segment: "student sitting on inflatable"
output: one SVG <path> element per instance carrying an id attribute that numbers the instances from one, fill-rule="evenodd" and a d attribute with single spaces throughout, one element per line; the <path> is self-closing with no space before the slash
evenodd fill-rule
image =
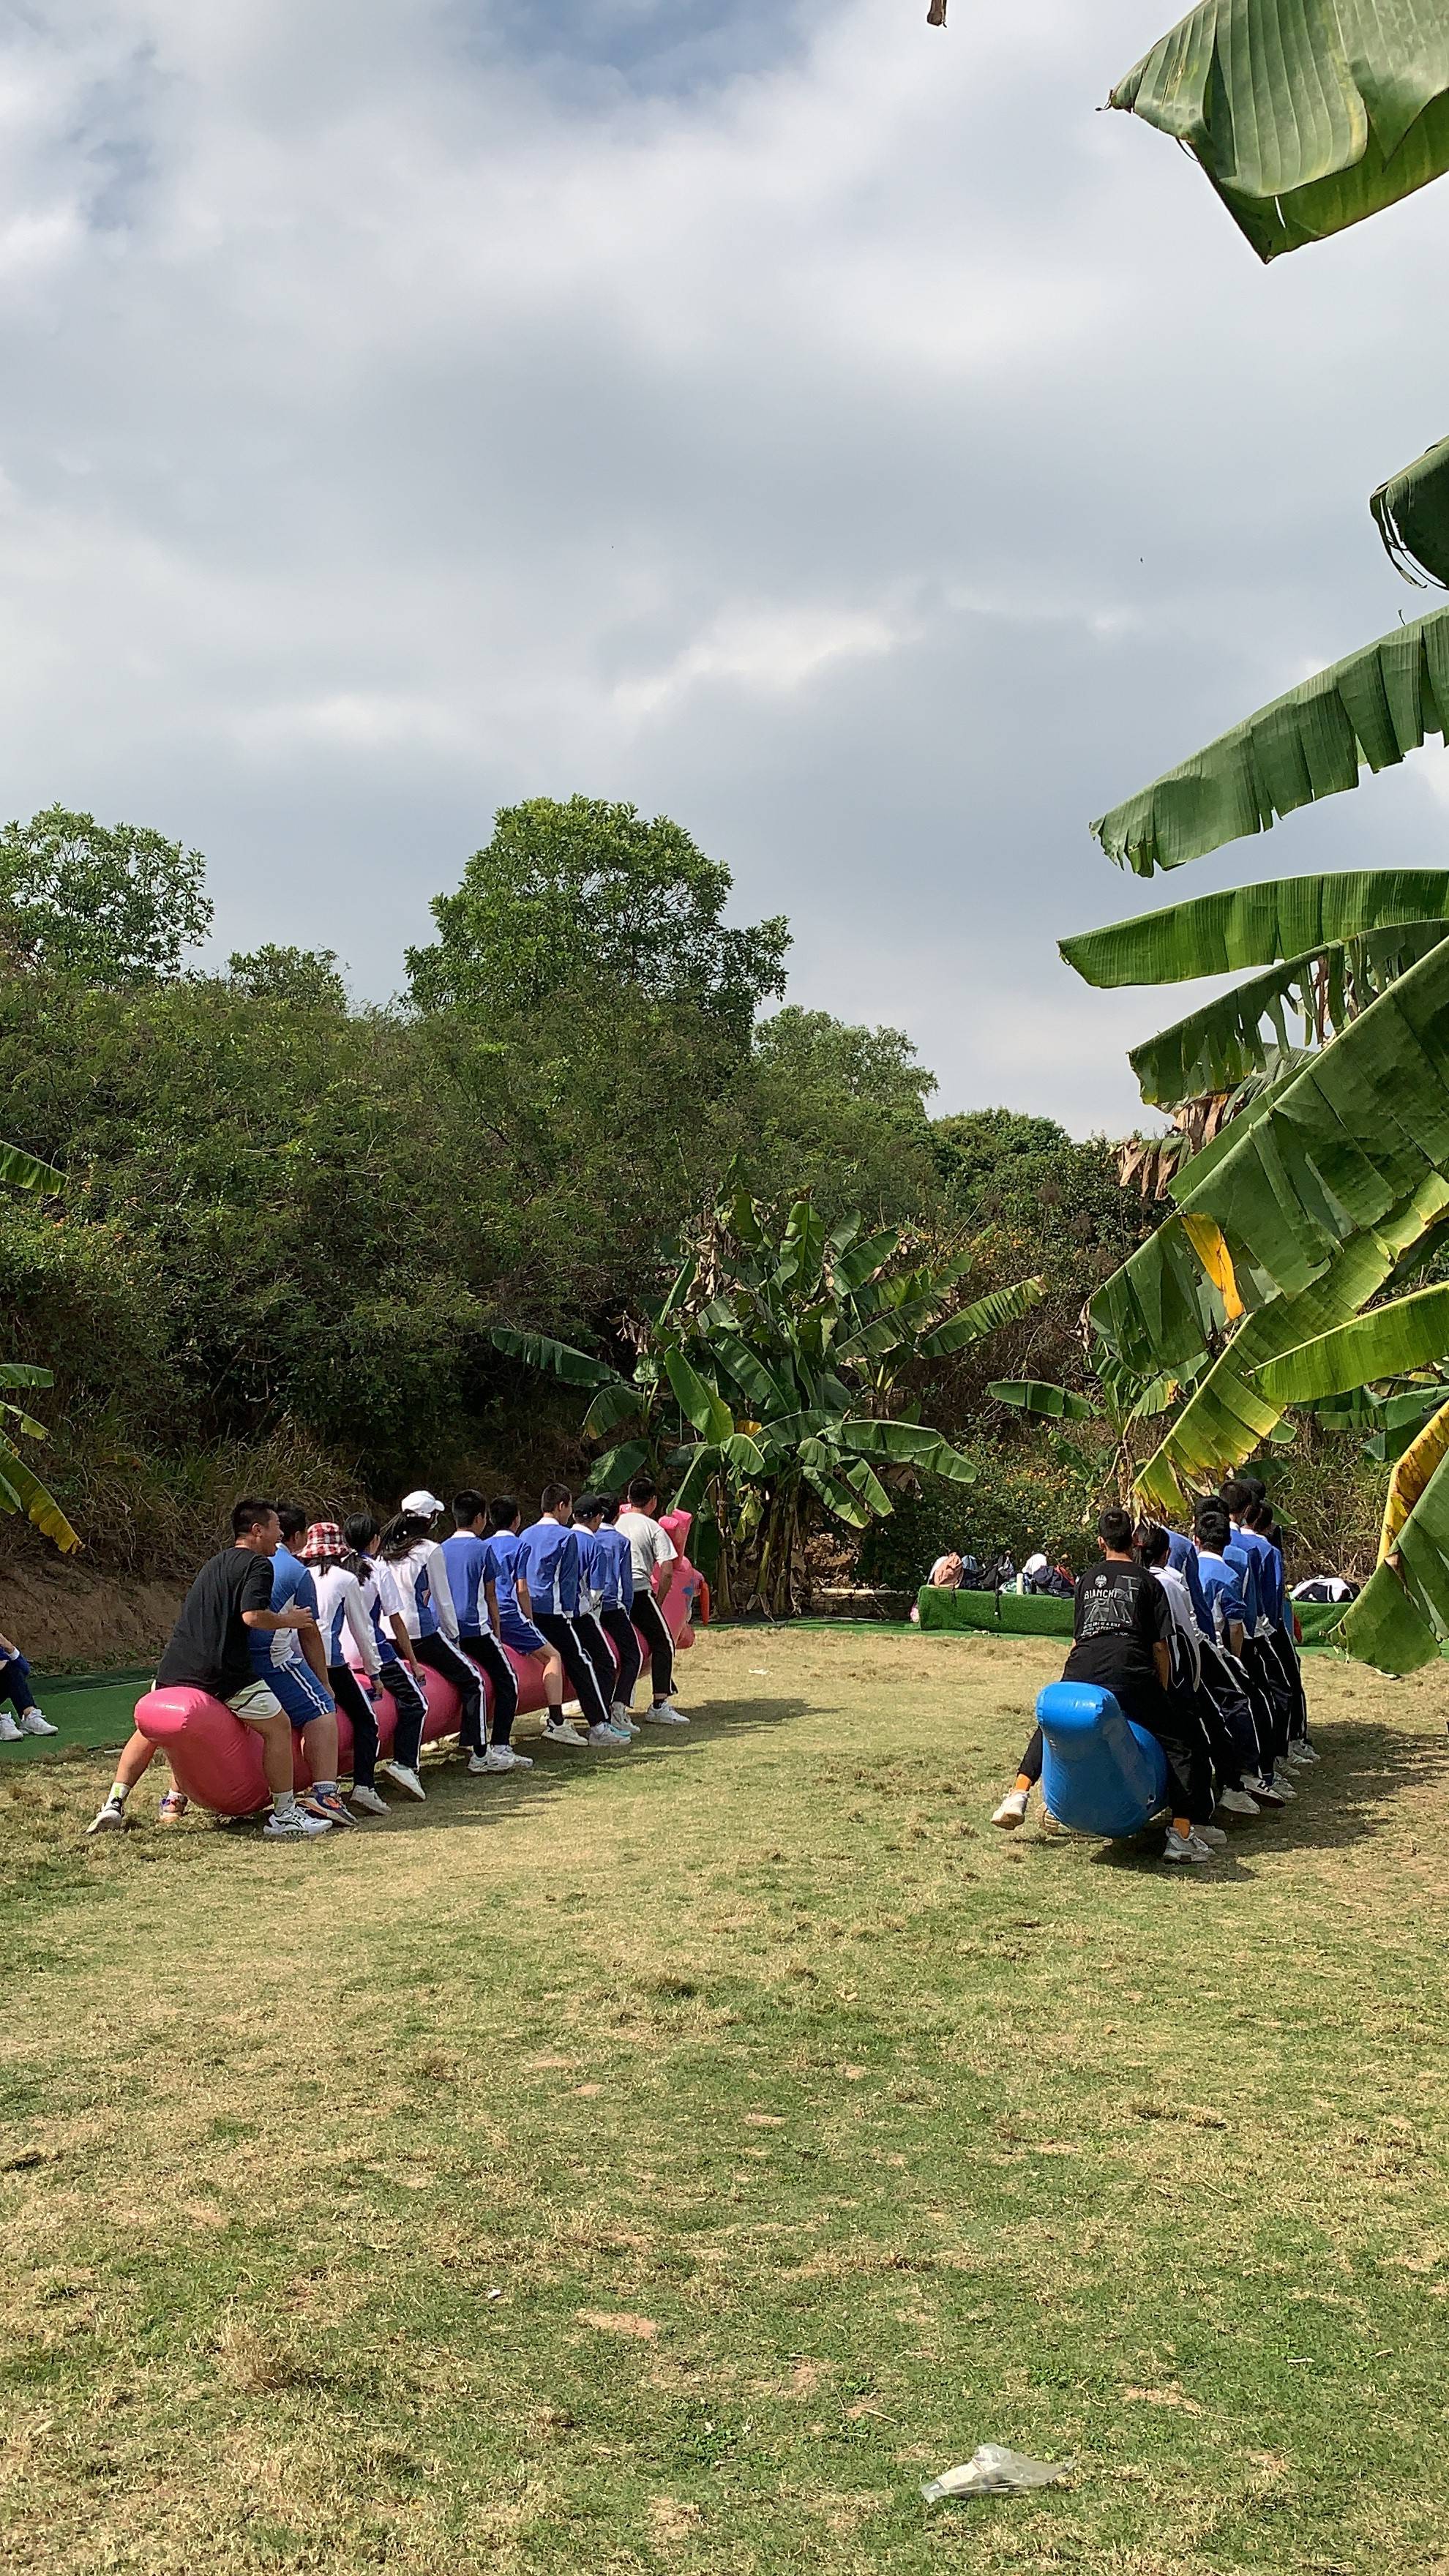
<path id="1" fill-rule="evenodd" d="M 1165 1593 L 1132 1554 L 1133 1525 L 1127 1511 L 1114 1507 L 1102 1512 L 1097 1527 L 1103 1562 L 1080 1578 L 1075 1588 L 1074 1641 L 1064 1669 L 1063 1683 L 1080 1683 L 1111 1694 L 1123 1718 L 1153 1738 L 1165 1758 L 1172 1817 L 1163 1857 L 1176 1863 L 1207 1862 L 1212 1848 L 1193 1827 L 1212 1824 L 1213 1792 L 1208 1748 L 1200 1730 L 1183 1720 L 1169 1698 L 1171 1609 Z M 1024 1821 L 1032 1788 L 1041 1780 L 1046 1748 L 1039 1725 L 1024 1755 L 1014 1787 L 995 1812 L 993 1823 L 1012 1831 Z"/>

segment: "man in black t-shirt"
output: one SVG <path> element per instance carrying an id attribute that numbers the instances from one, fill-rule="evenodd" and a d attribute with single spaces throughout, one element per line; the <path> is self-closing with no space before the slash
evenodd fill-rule
<path id="1" fill-rule="evenodd" d="M 292 1728 L 277 1699 L 252 1668 L 249 1632 L 315 1626 L 309 1611 L 296 1606 L 272 1611 L 272 1560 L 282 1536 L 277 1512 L 271 1504 L 250 1498 L 233 1508 L 233 1544 L 209 1560 L 194 1580 L 159 1665 L 154 1688 L 193 1688 L 221 1701 L 260 1738 L 273 1811 L 264 1829 L 266 1838 L 299 1841 L 330 1831 L 330 1820 L 303 1809 L 294 1791 Z M 88 1830 L 90 1834 L 124 1829 L 126 1800 L 159 1749 L 138 1728 L 122 1753 L 110 1794 Z"/>
<path id="2" fill-rule="evenodd" d="M 1211 1848 L 1193 1832 L 1194 1823 L 1211 1823 L 1213 1808 L 1211 1765 L 1206 1739 L 1182 1721 L 1168 1696 L 1172 1615 L 1165 1593 L 1132 1553 L 1133 1524 L 1127 1511 L 1114 1507 L 1102 1511 L 1097 1526 L 1103 1561 L 1080 1578 L 1075 1588 L 1074 1639 L 1062 1678 L 1110 1691 L 1126 1717 L 1156 1737 L 1166 1755 L 1174 1814 L 1163 1856 L 1175 1861 L 1208 1860 Z M 1031 1788 L 1040 1780 L 1045 1756 L 1040 1727 L 1028 1747 L 1014 1786 L 991 1821 L 1011 1831 L 1025 1819 Z"/>

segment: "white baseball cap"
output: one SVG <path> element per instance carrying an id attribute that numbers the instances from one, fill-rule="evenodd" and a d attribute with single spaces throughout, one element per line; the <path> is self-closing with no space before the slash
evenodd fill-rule
<path id="1" fill-rule="evenodd" d="M 445 1510 L 444 1504 L 427 1489 L 417 1489 L 404 1497 L 400 1506 L 402 1513 L 413 1516 L 434 1517 Z"/>

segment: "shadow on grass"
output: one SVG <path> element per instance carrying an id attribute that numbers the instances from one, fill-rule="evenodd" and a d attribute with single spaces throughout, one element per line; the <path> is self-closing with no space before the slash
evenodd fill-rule
<path id="1" fill-rule="evenodd" d="M 1227 1879 L 1254 1877 L 1252 1862 L 1268 1860 L 1274 1852 L 1339 1848 L 1399 1831 L 1401 1822 L 1386 1802 L 1442 1786 L 1449 1772 L 1449 1744 L 1409 1737 L 1391 1726 L 1355 1719 L 1318 1733 L 1319 1764 L 1294 1776 L 1295 1798 L 1286 1809 L 1229 1825 L 1229 1845 L 1215 1853 L 1213 1868 L 1178 1868 L 1178 1875 L 1220 1885 Z M 1127 1842 L 1104 1845 L 1092 1854 L 1093 1865 L 1110 1869 L 1162 1868 L 1162 1832 L 1155 1827 Z"/>
<path id="2" fill-rule="evenodd" d="M 422 1776 L 429 1794 L 425 1806 L 399 1797 L 385 1822 L 377 1818 L 371 1829 L 413 1833 L 482 1826 L 553 1801 L 579 1779 L 596 1782 L 604 1773 L 636 1772 L 665 1760 L 701 1757 L 724 1740 L 779 1727 L 812 1712 L 814 1704 L 802 1698 L 776 1698 L 739 1703 L 705 1702 L 693 1708 L 688 1728 L 645 1728 L 629 1748 L 567 1748 L 546 1743 L 538 1732 L 518 1736 L 518 1745 L 534 1762 L 533 1770 L 475 1776 L 457 1756 L 427 1765 Z"/>

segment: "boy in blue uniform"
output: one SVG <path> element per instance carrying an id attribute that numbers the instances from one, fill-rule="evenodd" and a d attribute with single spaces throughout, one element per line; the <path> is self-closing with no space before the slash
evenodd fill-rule
<path id="1" fill-rule="evenodd" d="M 338 1729 L 317 1616 L 317 1596 L 311 1574 L 295 1552 L 294 1543 L 302 1538 L 308 1525 L 306 1514 L 293 1505 L 276 1507 L 283 1539 L 272 1560 L 272 1612 L 296 1608 L 310 1614 L 310 1622 L 299 1629 L 283 1629 L 270 1634 L 253 1630 L 249 1640 L 254 1673 L 272 1692 L 303 1744 L 314 1783 L 308 1803 L 334 1825 L 355 1826 L 356 1822 L 338 1793 Z"/>
<path id="2" fill-rule="evenodd" d="M 569 1488 L 553 1483 L 542 1490 L 540 1519 L 521 1534 L 514 1569 L 514 1582 L 519 1601 L 549 1644 L 555 1648 L 583 1712 L 589 1744 L 601 1747 L 630 1742 L 628 1732 L 614 1726 L 594 1668 L 575 1626 L 580 1596 L 580 1563 L 577 1543 L 566 1517 L 573 1503 Z"/>
<path id="3" fill-rule="evenodd" d="M 1218 1644 L 1246 1683 L 1249 1705 L 1259 1748 L 1259 1773 L 1243 1775 L 1242 1788 L 1262 1805 L 1281 1806 L 1294 1792 L 1274 1782 L 1276 1715 L 1263 1683 L 1252 1631 L 1258 1604 L 1257 1571 L 1250 1556 L 1232 1545 L 1229 1516 L 1220 1501 L 1211 1498 L 1200 1505 L 1195 1518 L 1198 1573 Z"/>
<path id="4" fill-rule="evenodd" d="M 632 1547 L 617 1527 L 618 1503 L 599 1497 L 587 1497 L 578 1507 L 577 1521 L 584 1523 L 592 1534 L 592 1563 L 589 1580 L 595 1618 L 614 1648 L 617 1663 L 611 1708 L 612 1721 L 633 1735 L 640 1731 L 630 1712 L 642 1664 L 642 1646 L 631 1616 L 634 1596 Z"/>
<path id="5" fill-rule="evenodd" d="M 500 1641 L 489 1631 L 487 1598 L 484 1589 L 488 1560 L 484 1536 L 486 1508 L 482 1494 L 468 1489 L 455 1497 L 453 1505 L 454 1534 L 441 1545 L 458 1625 L 458 1646 L 470 1661 L 487 1675 L 490 1687 L 491 1723 L 487 1750 L 473 1753 L 469 1767 L 474 1772 L 500 1773 L 532 1766 L 531 1760 L 515 1751 L 510 1740 L 518 1704 L 518 1680 Z"/>
<path id="6" fill-rule="evenodd" d="M 521 1512 L 513 1495 L 499 1495 L 488 1508 L 488 1527 L 483 1542 L 484 1556 L 482 1582 L 492 1632 L 512 1653 L 535 1660 L 541 1667 L 546 1707 L 545 1733 L 552 1741 L 582 1746 L 587 1740 L 563 1718 L 564 1670 L 561 1658 L 532 1620 L 525 1578 L 523 1603 L 519 1597 L 516 1577 L 522 1542 L 520 1534 Z"/>

